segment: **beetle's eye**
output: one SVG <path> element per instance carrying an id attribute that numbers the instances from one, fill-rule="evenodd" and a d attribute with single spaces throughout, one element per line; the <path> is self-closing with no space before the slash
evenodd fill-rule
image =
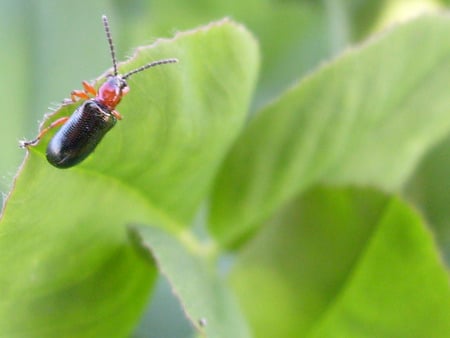
<path id="1" fill-rule="evenodd" d="M 127 82 L 123 79 L 122 78 L 120 84 L 120 88 L 123 92 L 124 90 L 126 91 L 128 87 Z"/>

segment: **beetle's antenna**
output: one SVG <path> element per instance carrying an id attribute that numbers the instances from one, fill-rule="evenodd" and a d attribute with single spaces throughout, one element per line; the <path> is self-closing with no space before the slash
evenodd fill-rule
<path id="1" fill-rule="evenodd" d="M 105 31 L 108 42 L 110 49 L 112 59 L 114 70 L 114 76 L 116 76 L 118 75 L 117 64 L 115 54 L 114 46 L 113 44 L 109 26 L 108 20 L 106 15 L 103 15 L 102 17 Z"/>
<path id="2" fill-rule="evenodd" d="M 134 74 L 142 71 L 149 68 L 160 65 L 171 63 L 177 63 L 178 61 L 178 59 L 172 58 L 170 59 L 165 59 L 152 62 L 133 70 L 129 72 L 122 76 L 122 79 L 126 79 L 130 76 Z"/>

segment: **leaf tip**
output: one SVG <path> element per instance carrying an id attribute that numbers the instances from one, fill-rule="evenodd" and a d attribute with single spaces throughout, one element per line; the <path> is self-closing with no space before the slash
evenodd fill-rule
<path id="1" fill-rule="evenodd" d="M 151 249 L 145 241 L 142 235 L 141 226 L 134 224 L 128 224 L 126 227 L 127 236 L 132 246 L 140 256 L 141 256 L 147 261 L 153 263 L 154 261 L 154 257 Z"/>

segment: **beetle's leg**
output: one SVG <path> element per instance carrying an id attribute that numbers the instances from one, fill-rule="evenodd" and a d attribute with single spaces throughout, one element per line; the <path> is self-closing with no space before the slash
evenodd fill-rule
<path id="1" fill-rule="evenodd" d="M 110 112 L 112 113 L 111 114 L 118 120 L 122 120 L 122 116 L 121 115 L 118 111 L 114 110 Z"/>
<path id="2" fill-rule="evenodd" d="M 73 90 L 71 93 L 71 98 L 72 102 L 78 101 L 76 100 L 78 99 L 90 99 L 90 95 L 95 96 L 97 95 L 97 92 L 95 88 L 90 84 L 87 81 L 83 81 L 82 83 L 84 90 Z"/>
<path id="3" fill-rule="evenodd" d="M 94 96 L 98 95 L 96 90 L 91 84 L 86 81 L 83 81 L 82 83 L 85 92 L 90 94 Z"/>
<path id="4" fill-rule="evenodd" d="M 20 145 L 20 147 L 24 148 L 26 147 L 33 146 L 37 145 L 39 141 L 47 132 L 56 127 L 64 124 L 69 118 L 69 116 L 65 116 L 67 117 L 62 117 L 55 121 L 41 131 L 35 139 L 31 141 L 22 141 Z"/>
<path id="5" fill-rule="evenodd" d="M 71 99 L 73 103 L 79 99 L 88 99 L 90 98 L 88 94 L 85 91 L 81 90 L 73 90 L 71 93 Z"/>

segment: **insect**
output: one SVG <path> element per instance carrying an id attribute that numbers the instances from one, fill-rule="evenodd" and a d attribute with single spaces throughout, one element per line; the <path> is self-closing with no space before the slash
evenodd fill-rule
<path id="1" fill-rule="evenodd" d="M 123 75 L 118 73 L 116 58 L 107 17 L 103 15 L 102 18 L 107 40 L 109 45 L 113 66 L 113 74 L 108 75 L 105 82 L 101 85 L 98 91 L 86 81 L 82 82 L 84 90 L 74 90 L 71 94 L 71 102 L 82 99 L 86 100 L 74 112 L 71 116 L 61 117 L 42 130 L 34 140 L 21 142 L 21 147 L 28 147 L 37 145 L 42 137 L 49 131 L 55 127 L 62 126 L 53 137 L 47 146 L 46 155 L 48 162 L 57 168 L 69 168 L 81 162 L 92 153 L 105 135 L 122 117 L 115 109 L 123 97 L 129 90 L 127 79 L 132 75 L 152 67 L 165 64 L 179 62 L 173 58 L 156 61 L 146 64 Z"/>

